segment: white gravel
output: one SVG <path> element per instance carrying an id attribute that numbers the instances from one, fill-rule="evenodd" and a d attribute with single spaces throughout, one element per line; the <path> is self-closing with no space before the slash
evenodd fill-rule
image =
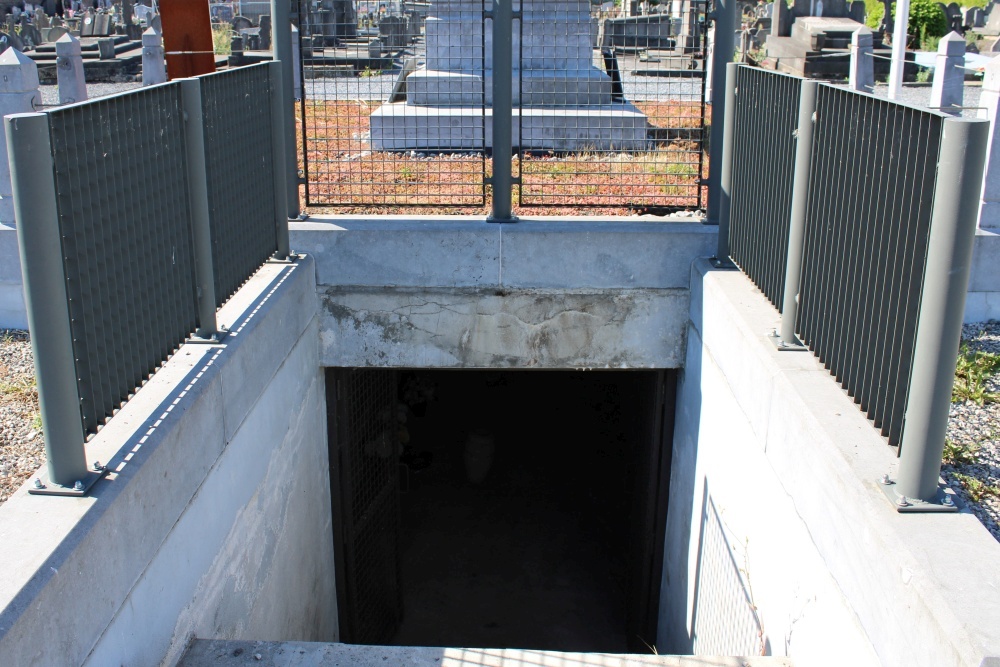
<path id="1" fill-rule="evenodd" d="M 945 463 L 942 467 L 942 476 L 993 535 L 996 539 L 1000 540 L 1000 402 L 986 402 L 981 406 L 971 401 L 952 404 L 947 435 L 948 439 L 958 445 L 968 446 L 971 451 L 968 462 Z M 967 343 L 970 350 L 1000 354 L 1000 322 L 992 321 L 984 323 L 967 324 L 963 328 L 963 341 Z M 979 502 L 974 502 L 959 476 L 963 475 L 981 482 L 987 490 Z M 1000 394 L 1000 376 L 994 375 L 987 384 L 988 391 Z"/>
<path id="2" fill-rule="evenodd" d="M 44 444 L 37 421 L 38 404 L 31 350 L 27 332 L 0 330 L 0 504 L 4 501 L 32 475 L 45 462 Z"/>

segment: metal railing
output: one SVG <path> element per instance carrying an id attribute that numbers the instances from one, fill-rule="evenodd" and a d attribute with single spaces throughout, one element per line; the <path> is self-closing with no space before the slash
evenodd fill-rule
<path id="1" fill-rule="evenodd" d="M 722 223 L 720 245 L 756 284 L 770 287 L 784 274 L 783 289 L 767 294 L 773 303 L 781 303 L 782 321 L 778 343 L 780 349 L 796 349 L 800 339 L 831 372 L 901 457 L 899 478 L 891 488 L 901 511 L 947 509 L 937 484 L 960 336 L 989 122 L 958 118 L 815 82 L 802 81 L 798 103 L 794 168 L 783 167 L 782 178 L 791 182 L 791 195 L 786 188 L 769 189 L 736 157 L 745 154 L 744 146 L 768 127 L 788 128 L 793 115 L 790 103 L 762 106 L 726 129 L 730 139 L 722 180 L 731 185 L 727 225 Z M 726 80 L 737 110 L 750 107 L 763 88 L 776 100 L 788 77 L 731 65 Z M 762 263 L 743 253 L 747 240 L 769 239 L 773 256 Z M 752 197 L 775 197 L 766 210 L 757 209 Z M 778 247 L 775 238 L 788 238 L 786 247 Z M 788 145 L 770 149 L 788 155 Z"/>
<path id="2" fill-rule="evenodd" d="M 87 469 L 83 445 L 191 334 L 210 343 L 220 338 L 215 309 L 270 257 L 288 258 L 287 216 L 276 186 L 284 183 L 284 135 L 271 110 L 281 84 L 280 63 L 270 63 L 151 87 L 39 113 L 9 115 L 6 126 L 17 226 L 39 396 L 51 488 L 32 490 L 67 495 L 84 493 L 101 472 Z"/>
<path id="3" fill-rule="evenodd" d="M 733 120 L 730 127 L 742 129 L 732 135 L 732 181 L 729 202 L 728 256 L 750 277 L 764 294 L 781 311 L 784 290 L 794 165 L 802 79 L 756 68 L 734 68 L 737 78 L 734 89 L 738 91 L 732 108 Z M 768 123 L 757 122 L 761 118 L 768 118 Z"/>

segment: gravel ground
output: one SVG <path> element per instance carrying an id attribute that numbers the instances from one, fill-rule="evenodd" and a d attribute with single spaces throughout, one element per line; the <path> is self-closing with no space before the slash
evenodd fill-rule
<path id="1" fill-rule="evenodd" d="M 91 83 L 87 84 L 88 97 L 92 99 L 135 89 L 141 87 L 141 82 L 130 82 L 110 83 Z M 59 104 L 58 89 L 57 85 L 40 85 L 39 88 L 42 98 L 42 102 L 44 106 L 55 106 Z"/>
<path id="2" fill-rule="evenodd" d="M 0 504 L 4 501 L 18 488 L 45 462 L 44 445 L 36 417 L 38 413 L 38 405 L 30 343 L 26 332 L 0 330 Z"/>
<path id="3" fill-rule="evenodd" d="M 987 402 L 981 406 L 971 400 L 952 404 L 947 435 L 948 440 L 969 452 L 964 461 L 953 461 L 942 466 L 942 475 L 946 481 L 961 497 L 973 512 L 998 540 L 1000 540 L 1000 402 Z M 969 350 L 1000 354 L 1000 322 L 993 321 L 985 323 L 968 324 L 963 327 L 963 340 L 968 344 Z M 989 392 L 1000 393 L 1000 373 L 989 379 L 986 387 Z M 982 484 L 982 496 L 977 503 L 970 496 L 969 487 L 976 485 L 976 480 Z"/>

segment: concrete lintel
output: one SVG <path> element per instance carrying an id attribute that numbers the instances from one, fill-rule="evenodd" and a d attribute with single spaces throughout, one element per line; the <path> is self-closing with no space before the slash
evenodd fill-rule
<path id="1" fill-rule="evenodd" d="M 642 290 L 537 290 L 519 289 L 379 288 L 321 287 L 321 364 L 336 367 L 525 368 L 673 368 L 681 366 L 688 299 L 686 289 Z"/>
<path id="2" fill-rule="evenodd" d="M 722 373 L 751 432 L 754 446 L 760 450 L 807 530 L 814 546 L 852 610 L 882 665 L 947 664 L 978 666 L 984 657 L 1000 655 L 1000 605 L 997 593 L 1000 589 L 1000 545 L 970 512 L 948 515 L 902 515 L 885 503 L 875 479 L 884 472 L 894 473 L 899 460 L 826 370 L 810 355 L 782 355 L 764 340 L 764 333 L 778 322 L 778 314 L 745 277 L 735 272 L 712 271 L 707 262 L 697 262 L 692 280 L 692 315 L 703 364 L 711 362 Z M 752 513 L 755 494 L 735 492 L 744 511 Z M 760 578 L 755 583 L 758 607 L 767 609 Z M 763 517 L 773 508 L 760 507 Z M 701 401 L 715 400 L 706 394 Z"/>
<path id="3" fill-rule="evenodd" d="M 490 224 L 481 217 L 459 216 L 383 217 L 315 216 L 307 222 L 291 224 L 291 247 L 314 255 L 317 263 L 317 283 L 326 286 L 362 286 L 591 289 L 668 289 L 688 287 L 691 260 L 712 255 L 716 244 L 717 228 L 682 218 L 639 216 L 632 218 L 525 218 L 514 224 Z"/>

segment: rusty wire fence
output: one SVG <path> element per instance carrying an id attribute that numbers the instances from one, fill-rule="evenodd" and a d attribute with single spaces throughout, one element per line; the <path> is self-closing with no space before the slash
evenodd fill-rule
<path id="1" fill-rule="evenodd" d="M 512 181 L 515 204 L 532 212 L 550 208 L 695 209 L 705 206 L 705 76 L 706 0 L 682 0 L 662 14 L 626 18 L 585 0 L 515 0 L 510 64 L 512 128 L 510 146 L 493 145 L 494 24 L 484 0 L 453 0 L 428 3 L 301 3 L 298 11 L 303 89 L 300 109 L 301 153 L 307 206 L 336 207 L 342 211 L 383 212 L 433 206 L 481 210 L 490 202 L 494 155 L 513 154 Z"/>

